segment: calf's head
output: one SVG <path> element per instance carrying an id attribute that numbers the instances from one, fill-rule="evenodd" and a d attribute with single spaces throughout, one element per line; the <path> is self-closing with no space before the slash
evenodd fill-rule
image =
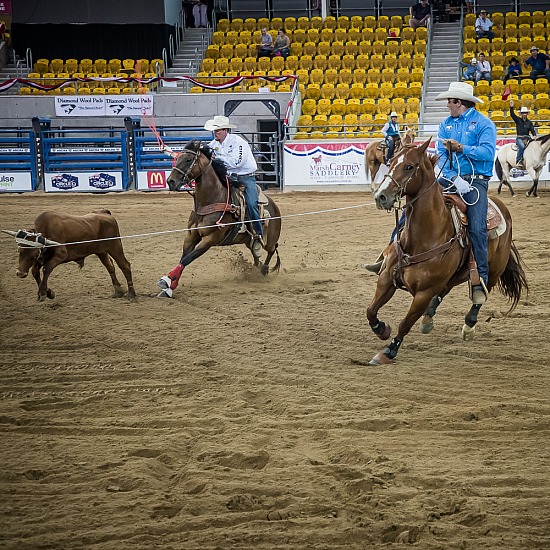
<path id="1" fill-rule="evenodd" d="M 33 247 L 19 246 L 18 268 L 16 272 L 17 277 L 21 278 L 25 278 L 28 274 L 29 271 L 38 257 L 40 252 L 40 249 Z"/>

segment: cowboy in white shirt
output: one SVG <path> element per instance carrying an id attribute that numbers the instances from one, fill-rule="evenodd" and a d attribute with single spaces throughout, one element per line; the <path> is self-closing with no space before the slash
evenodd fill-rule
<path id="1" fill-rule="evenodd" d="M 236 179 L 239 186 L 244 186 L 244 193 L 248 217 L 252 222 L 255 233 L 252 248 L 254 255 L 261 254 L 262 246 L 261 242 L 262 228 L 258 206 L 258 195 L 254 173 L 257 169 L 257 165 L 251 149 L 249 143 L 239 135 L 230 133 L 229 129 L 238 127 L 230 123 L 228 117 L 218 115 L 206 122 L 203 128 L 214 132 L 214 139 L 207 145 L 213 152 L 215 158 L 223 161 L 227 168 L 230 179 Z"/>
<path id="2" fill-rule="evenodd" d="M 494 24 L 487 18 L 487 14 L 486 10 L 481 10 L 480 15 L 477 19 L 475 25 L 476 33 L 478 38 L 488 38 L 491 42 L 495 35 L 490 29 Z"/>
<path id="3" fill-rule="evenodd" d="M 490 84 L 491 80 L 491 67 L 489 62 L 485 60 L 485 55 L 481 52 L 478 57 L 475 79 L 476 83 L 483 79 L 487 80 Z"/>

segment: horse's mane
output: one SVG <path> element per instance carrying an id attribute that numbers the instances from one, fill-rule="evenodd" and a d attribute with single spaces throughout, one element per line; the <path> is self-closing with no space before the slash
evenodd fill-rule
<path id="1" fill-rule="evenodd" d="M 216 174 L 221 182 L 225 182 L 227 177 L 227 166 L 221 159 L 212 158 L 214 152 L 209 147 L 205 145 L 200 145 L 199 152 L 205 155 L 211 162 L 213 168 Z M 186 149 L 194 149 L 192 142 L 187 145 Z"/>
<path id="2" fill-rule="evenodd" d="M 547 134 L 541 137 L 537 137 L 536 139 L 541 145 L 543 144 L 550 139 L 550 134 Z"/>

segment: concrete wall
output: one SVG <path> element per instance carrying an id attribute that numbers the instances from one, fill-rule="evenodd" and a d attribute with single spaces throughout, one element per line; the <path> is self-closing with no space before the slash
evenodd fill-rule
<path id="1" fill-rule="evenodd" d="M 156 126 L 202 126 L 206 120 L 217 114 L 224 114 L 224 106 L 228 100 L 250 100 L 275 99 L 280 107 L 281 121 L 284 117 L 291 94 L 282 92 L 269 94 L 250 93 L 246 94 L 218 93 L 194 94 L 155 94 L 154 99 L 154 119 Z M 0 96 L 0 128 L 30 128 L 32 117 L 48 118 L 52 120 L 52 127 L 57 128 L 61 127 L 65 128 L 110 127 L 120 128 L 124 126 L 123 117 L 55 117 L 54 96 Z M 230 117 L 232 122 L 238 125 L 238 130 L 242 132 L 254 132 L 258 130 L 257 120 L 275 120 L 275 116 L 265 105 L 256 101 L 244 101 Z"/>

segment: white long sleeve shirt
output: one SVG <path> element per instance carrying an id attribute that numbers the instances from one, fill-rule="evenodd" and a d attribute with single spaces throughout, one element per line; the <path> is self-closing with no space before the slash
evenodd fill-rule
<path id="1" fill-rule="evenodd" d="M 221 160 L 227 165 L 229 174 L 235 174 L 239 176 L 254 173 L 257 169 L 257 165 L 248 142 L 239 135 L 228 133 L 222 143 L 212 140 L 207 146 L 213 150 L 216 158 Z"/>

